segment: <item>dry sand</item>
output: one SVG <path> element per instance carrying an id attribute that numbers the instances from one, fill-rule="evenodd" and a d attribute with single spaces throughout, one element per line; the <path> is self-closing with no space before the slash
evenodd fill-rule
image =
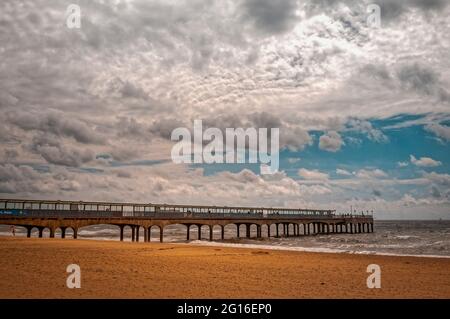
<path id="1" fill-rule="evenodd" d="M 140 243 L 61 239 L 11 238 L 1 237 L 0 242 L 0 298 L 450 298 L 450 259 L 341 254 L 314 253 L 253 249 L 197 246 L 174 244 Z M 382 266 L 382 289 L 368 289 L 366 285 L 366 267 L 373 263 Z M 66 285 L 66 266 L 73 263 L 81 266 L 81 289 L 68 289 Z"/>

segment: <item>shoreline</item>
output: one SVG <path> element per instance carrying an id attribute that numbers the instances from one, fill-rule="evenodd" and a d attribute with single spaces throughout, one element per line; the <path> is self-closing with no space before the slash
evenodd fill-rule
<path id="1" fill-rule="evenodd" d="M 426 254 L 422 255 L 412 254 L 401 254 L 380 252 L 368 251 L 358 251 L 344 250 L 328 248 L 305 247 L 283 246 L 266 245 L 262 244 L 241 243 L 232 243 L 218 242 L 214 241 L 212 242 L 200 241 L 197 243 L 196 241 L 192 241 L 188 243 L 172 243 L 174 244 L 215 247 L 243 248 L 250 249 L 257 249 L 276 250 L 285 251 L 300 252 L 313 253 L 336 254 L 362 255 L 373 256 L 409 257 L 426 258 L 450 259 L 450 256 L 438 255 L 430 255 Z"/>
<path id="2" fill-rule="evenodd" d="M 189 241 L 167 241 L 162 244 L 186 245 L 210 247 L 246 248 L 247 249 L 260 249 L 273 250 L 297 252 L 317 253 L 336 254 L 362 255 L 373 256 L 411 257 L 426 258 L 450 259 L 450 256 L 443 255 L 417 254 L 405 254 L 399 253 L 379 252 L 367 250 L 362 251 L 338 249 L 330 248 L 308 247 L 288 246 L 278 245 L 262 244 L 244 243 L 225 241 L 220 241 L 193 240 Z M 94 238 L 86 238 L 80 237 L 76 240 L 83 240 L 105 242 L 120 242 L 119 240 L 104 237 Z M 5 238 L 27 238 L 23 236 L 18 236 L 14 237 L 12 236 L 0 235 L 0 239 Z M 143 244 L 143 242 L 139 242 L 136 244 Z M 159 242 L 150 242 L 154 244 Z M 132 241 L 124 241 L 125 243 Z"/>
<path id="3" fill-rule="evenodd" d="M 252 248 L 160 243 L 144 243 L 64 239 L 10 238 L 0 237 L 0 265 L 2 272 L 0 279 L 0 298 L 194 298 L 396 298 L 450 298 L 450 260 L 445 258 L 430 258 L 308 252 L 265 249 L 261 247 Z M 67 289 L 66 284 L 67 276 L 66 267 L 75 263 L 81 267 L 82 289 Z M 382 270 L 382 289 L 367 289 L 367 267 L 371 264 L 379 264 Z"/>

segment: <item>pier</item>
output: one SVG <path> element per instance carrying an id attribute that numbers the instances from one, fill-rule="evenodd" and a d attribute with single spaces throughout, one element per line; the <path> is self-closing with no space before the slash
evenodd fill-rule
<path id="1" fill-rule="evenodd" d="M 121 242 L 124 240 L 124 227 L 131 227 L 131 241 L 139 241 L 150 242 L 152 230 L 159 231 L 159 241 L 164 242 L 164 227 L 171 225 L 178 224 L 186 226 L 186 240 L 197 239 L 202 241 L 202 226 L 208 227 L 209 233 L 208 240 L 225 239 L 225 227 L 232 224 L 235 229 L 236 238 L 244 237 L 251 238 L 251 230 L 257 234 L 255 238 L 270 237 L 286 237 L 344 233 L 349 234 L 374 232 L 373 216 L 369 214 L 336 214 L 335 210 L 296 208 L 239 207 L 154 204 L 66 201 L 10 199 L 0 199 L 0 224 L 24 227 L 27 231 L 27 237 L 31 237 L 33 229 L 38 229 L 38 237 L 43 237 L 44 230 L 49 229 L 49 238 L 54 238 L 58 229 L 61 237 L 65 239 L 67 230 L 73 231 L 72 238 L 77 238 L 79 230 L 83 227 L 94 225 L 114 225 L 118 227 Z M 214 238 L 214 227 L 220 227 L 220 238 Z M 196 238 L 191 238 L 191 228 L 196 228 L 198 232 Z M 140 238 L 140 232 L 143 228 L 143 239 Z"/>

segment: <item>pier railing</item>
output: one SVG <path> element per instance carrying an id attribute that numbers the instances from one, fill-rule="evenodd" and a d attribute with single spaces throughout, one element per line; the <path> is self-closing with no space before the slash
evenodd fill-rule
<path id="1" fill-rule="evenodd" d="M 196 219 L 239 218 L 248 219 L 275 218 L 279 219 L 306 218 L 323 219 L 338 218 L 372 217 L 370 214 L 336 214 L 334 210 L 295 208 L 242 207 L 180 205 L 121 203 L 57 201 L 5 199 L 0 199 L 0 217 L 9 216 L 39 218 L 156 218 L 175 219 L 192 218 Z"/>

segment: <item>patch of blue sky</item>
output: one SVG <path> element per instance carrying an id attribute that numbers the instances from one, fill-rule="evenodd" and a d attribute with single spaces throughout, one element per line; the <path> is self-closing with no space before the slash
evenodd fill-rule
<path id="1" fill-rule="evenodd" d="M 317 170 L 329 174 L 331 179 L 346 178 L 346 176 L 336 174 L 336 169 L 343 169 L 349 172 L 356 172 L 362 169 L 380 169 L 387 173 L 390 178 L 407 179 L 420 177 L 425 172 L 450 173 L 450 159 L 449 144 L 438 139 L 430 132 L 424 129 L 424 125 L 414 125 L 405 127 L 383 130 L 388 139 L 388 142 L 378 142 L 370 139 L 366 134 L 353 131 L 340 132 L 345 143 L 338 152 L 331 152 L 323 150 L 318 147 L 319 137 L 324 133 L 317 131 L 309 132 L 313 137 L 314 143 L 299 151 L 281 150 L 280 155 L 280 170 L 285 171 L 288 176 L 298 179 L 298 169 L 303 168 L 310 170 Z M 197 164 L 192 167 L 203 167 L 206 175 L 211 175 L 223 171 L 238 172 L 245 168 L 259 174 L 259 164 Z M 381 128 L 405 121 L 415 120 L 421 117 L 417 115 L 399 115 L 399 116 L 383 120 L 372 120 L 371 123 L 374 128 Z M 418 159 L 422 157 L 429 157 L 442 163 L 435 167 L 419 167 L 410 162 L 410 154 Z M 399 166 L 399 162 L 408 164 L 403 167 Z"/>
<path id="2" fill-rule="evenodd" d="M 125 162 L 115 161 L 111 161 L 110 163 L 111 167 L 133 166 L 152 166 L 161 164 L 166 163 L 169 161 L 167 160 L 140 160 L 136 161 Z"/>

